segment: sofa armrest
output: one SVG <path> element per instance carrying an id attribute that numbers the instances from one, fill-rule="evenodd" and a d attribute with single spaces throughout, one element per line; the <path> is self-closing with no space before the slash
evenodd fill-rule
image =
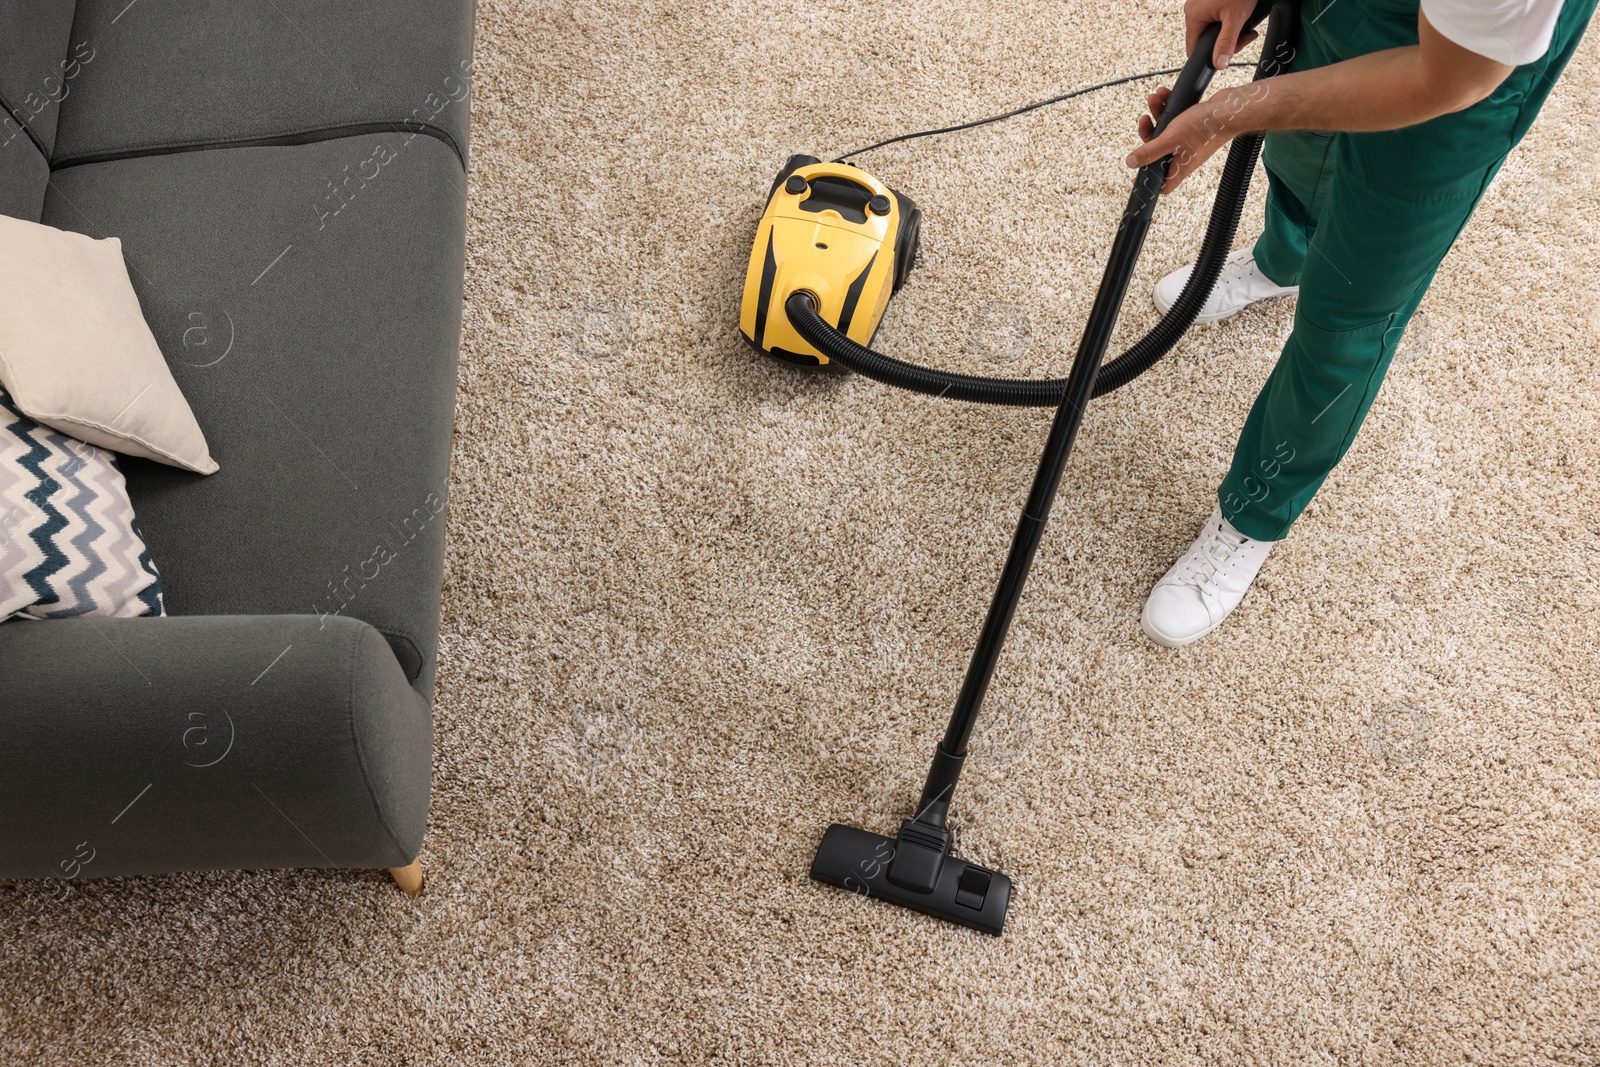
<path id="1" fill-rule="evenodd" d="M 0 624 L 0 877 L 68 879 L 205 869 L 300 867 L 392 867 L 406 865 L 420 849 L 430 791 L 432 726 L 428 702 L 411 687 L 382 634 L 365 623 L 342 617 L 297 616 L 204 616 L 133 619 L 14 620 Z"/>

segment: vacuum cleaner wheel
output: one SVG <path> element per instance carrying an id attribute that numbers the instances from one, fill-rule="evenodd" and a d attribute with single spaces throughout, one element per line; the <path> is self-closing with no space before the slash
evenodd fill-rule
<path id="1" fill-rule="evenodd" d="M 899 293 L 914 266 L 920 246 L 921 210 L 906 196 L 895 192 L 904 219 L 897 238 L 895 253 L 895 273 L 891 293 Z"/>

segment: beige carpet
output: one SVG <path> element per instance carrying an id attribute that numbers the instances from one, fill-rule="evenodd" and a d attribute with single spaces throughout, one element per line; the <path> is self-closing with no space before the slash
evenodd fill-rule
<path id="1" fill-rule="evenodd" d="M 1178 6 L 990 1 L 942 5 L 661 1 L 482 6 L 467 288 L 427 894 L 408 901 L 379 872 L 222 873 L 93 883 L 38 923 L 0 922 L 0 1060 L 7 1064 L 1600 1064 L 1600 535 L 1596 132 L 1600 58 L 1591 40 L 1443 268 L 1362 436 L 1235 617 L 1203 645 L 1177 654 L 1150 646 L 1136 630 L 1142 596 L 1203 519 L 1240 423 L 1290 324 L 1282 304 L 1194 333 L 1159 369 L 1092 408 L 997 679 L 957 806 L 960 848 L 1017 881 L 1008 931 L 998 941 L 812 885 L 804 875 L 821 830 L 835 819 L 889 832 L 914 799 L 1008 543 L 1049 416 L 933 403 L 863 381 L 813 378 L 755 359 L 735 335 L 737 301 L 755 215 L 772 175 L 791 151 L 835 153 L 899 132 L 978 116 L 1115 75 L 1168 65 L 1181 45 Z M 920 270 L 887 314 L 882 348 L 946 365 L 1025 374 L 1066 368 L 1130 177 L 1122 166 L 1143 89 L 1132 85 L 979 131 L 894 147 L 862 159 L 928 211 Z M 1144 293 L 1195 246 L 1219 163 L 1162 206 L 1120 337 L 1128 341 L 1155 319 Z"/>

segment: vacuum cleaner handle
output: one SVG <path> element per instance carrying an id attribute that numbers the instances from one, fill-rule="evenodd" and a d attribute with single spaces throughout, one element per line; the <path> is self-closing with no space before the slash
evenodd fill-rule
<path id="1" fill-rule="evenodd" d="M 1216 71 L 1212 63 L 1216 42 L 1222 27 L 1220 23 L 1212 23 L 1202 31 L 1195 46 L 1179 74 L 1155 127 L 1154 135 L 1159 135 L 1176 116 L 1199 101 L 1208 87 Z M 1241 34 L 1250 31 L 1270 14 L 1274 0 L 1258 0 L 1256 7 L 1241 28 Z"/>
<path id="2" fill-rule="evenodd" d="M 1198 102 L 1204 94 L 1216 72 L 1211 59 L 1222 27 L 1220 23 L 1211 23 L 1201 33 L 1194 48 L 1179 74 L 1154 129 L 1153 136 L 1159 136 L 1175 117 Z"/>
<path id="3" fill-rule="evenodd" d="M 1094 394 L 1095 383 L 1173 157 L 1169 155 L 1139 168 L 1126 205 L 1069 374 L 1014 538 L 947 729 L 927 778 L 918 808 L 918 820 L 942 828 L 968 743 L 1046 523 L 1086 407 Z M 1171 118 L 1200 99 L 1215 72 L 1211 62 L 1220 23 L 1206 27 L 1178 78 L 1156 129 L 1161 129 Z M 1272 10 L 1272 0 L 1260 0 L 1244 28 L 1251 28 Z"/>

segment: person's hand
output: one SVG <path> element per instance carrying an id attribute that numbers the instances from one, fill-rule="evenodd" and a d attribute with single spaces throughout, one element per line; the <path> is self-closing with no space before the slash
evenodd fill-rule
<path id="1" fill-rule="evenodd" d="M 1158 139 L 1154 137 L 1155 126 L 1171 94 L 1170 87 L 1161 87 L 1147 97 L 1149 113 L 1141 117 L 1138 133 L 1144 145 L 1126 158 L 1129 167 L 1139 167 L 1173 153 L 1163 194 L 1171 192 L 1225 142 L 1241 130 L 1227 128 L 1232 114 L 1216 106 L 1223 93 L 1194 105 L 1175 119 Z M 1213 23 L 1221 24 L 1211 60 L 1215 69 L 1227 68 L 1235 51 L 1257 39 L 1256 32 L 1240 33 L 1245 22 L 1254 11 L 1256 0 L 1186 0 L 1186 52 L 1192 53 L 1202 32 Z"/>
<path id="2" fill-rule="evenodd" d="M 1256 0 L 1187 0 L 1185 7 L 1186 35 L 1185 54 L 1192 54 L 1202 31 L 1212 23 L 1221 23 L 1222 27 L 1213 50 L 1213 68 L 1220 70 L 1226 68 L 1237 50 L 1255 40 L 1257 35 L 1254 31 L 1240 35 L 1241 28 L 1254 10 Z"/>
<path id="3" fill-rule="evenodd" d="M 1141 118 L 1139 132 L 1143 144 L 1126 158 L 1127 166 L 1138 168 L 1169 154 L 1173 156 L 1162 192 L 1164 196 L 1175 190 L 1184 178 L 1197 169 L 1220 147 L 1245 129 L 1238 116 L 1241 105 L 1247 104 L 1247 99 L 1236 99 L 1231 91 L 1225 90 L 1192 106 L 1175 118 L 1157 138 L 1153 130 L 1172 90 L 1163 86 L 1148 96 L 1149 113 Z"/>

